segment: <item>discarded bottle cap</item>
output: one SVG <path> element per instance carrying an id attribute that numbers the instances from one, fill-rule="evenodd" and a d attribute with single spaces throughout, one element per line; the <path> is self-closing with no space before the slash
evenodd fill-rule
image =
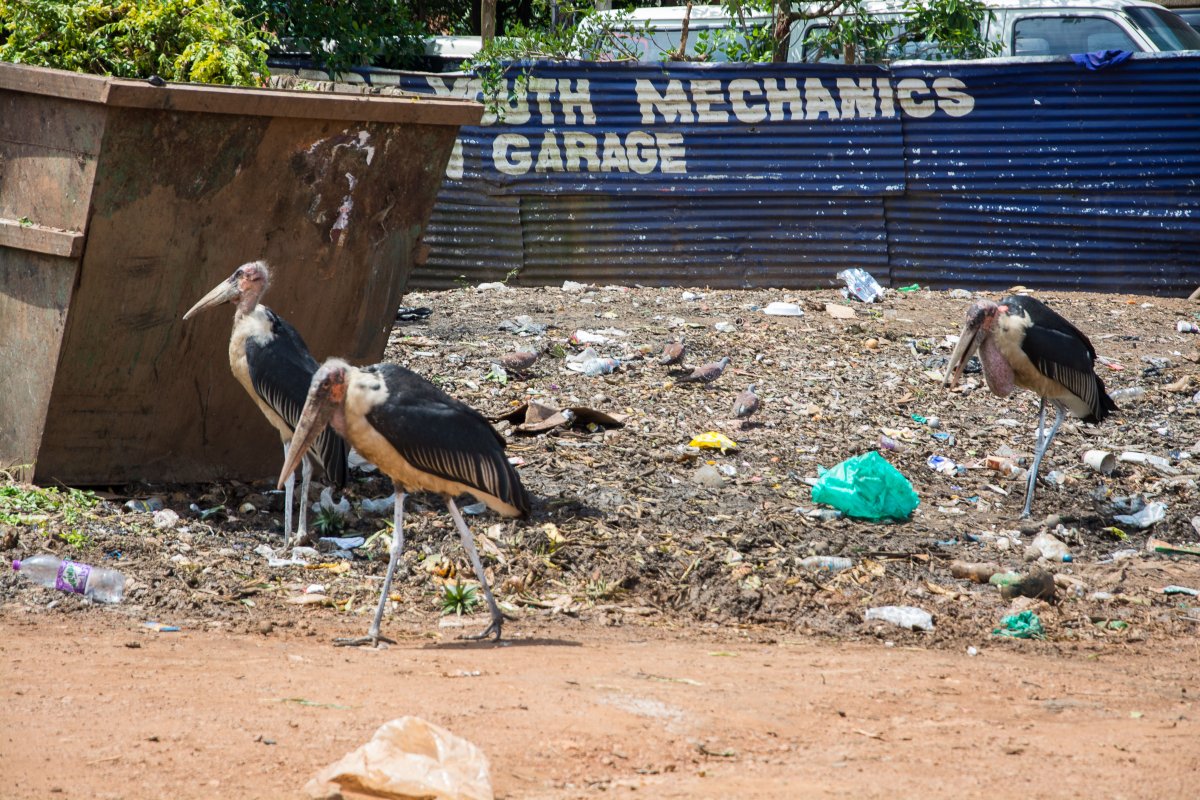
<path id="1" fill-rule="evenodd" d="M 1117 463 L 1116 455 L 1108 451 L 1094 449 L 1086 451 L 1083 455 L 1082 459 L 1085 464 L 1092 469 L 1105 475 L 1109 475 L 1115 470 Z"/>

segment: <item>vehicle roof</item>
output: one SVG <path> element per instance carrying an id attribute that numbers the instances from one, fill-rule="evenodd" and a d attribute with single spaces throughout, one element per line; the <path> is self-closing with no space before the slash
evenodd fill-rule
<path id="1" fill-rule="evenodd" d="M 984 6 L 994 10 L 1003 9 L 1037 9 L 1084 8 L 1100 10 L 1118 10 L 1132 6 L 1162 8 L 1160 4 L 1143 0 L 979 0 Z M 685 6 L 645 7 L 626 12 L 618 11 L 601 12 L 605 15 L 623 16 L 628 13 L 628 19 L 639 22 L 651 21 L 657 23 L 681 23 L 687 10 Z M 691 15 L 691 22 L 724 21 L 731 18 L 728 13 L 721 5 L 693 5 Z M 867 0 L 861 5 L 869 13 L 902 13 L 904 0 Z M 769 11 L 748 11 L 745 17 L 755 20 L 771 18 Z M 1200 5 L 1200 0 L 1192 0 L 1196 5 Z"/>

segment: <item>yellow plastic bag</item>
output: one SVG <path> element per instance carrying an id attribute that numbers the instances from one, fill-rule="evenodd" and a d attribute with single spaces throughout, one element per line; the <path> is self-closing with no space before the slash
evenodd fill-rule
<path id="1" fill-rule="evenodd" d="M 713 431 L 709 431 L 699 435 L 689 442 L 689 446 L 698 448 L 719 449 L 723 453 L 731 449 L 738 449 L 737 443 L 721 433 Z"/>

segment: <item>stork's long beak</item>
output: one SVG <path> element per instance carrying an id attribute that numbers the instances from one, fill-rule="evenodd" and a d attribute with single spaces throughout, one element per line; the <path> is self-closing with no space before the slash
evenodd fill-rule
<path id="1" fill-rule="evenodd" d="M 276 488 L 283 488 L 288 477 L 295 471 L 314 440 L 324 431 L 334 411 L 334 404 L 327 388 L 315 379 L 288 447 L 286 459 Z"/>
<path id="2" fill-rule="evenodd" d="M 982 326 L 968 321 L 961 331 L 958 343 L 949 359 L 943 381 L 943 387 L 954 387 L 960 379 L 966 363 L 978 348 Z"/>
<path id="3" fill-rule="evenodd" d="M 200 311 L 235 300 L 240 295 L 236 277 L 231 277 L 215 287 L 184 314 L 183 320 L 186 320 Z"/>

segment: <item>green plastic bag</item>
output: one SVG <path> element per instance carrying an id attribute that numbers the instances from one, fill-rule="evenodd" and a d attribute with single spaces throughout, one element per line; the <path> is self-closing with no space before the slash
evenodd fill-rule
<path id="1" fill-rule="evenodd" d="M 919 504 L 919 497 L 906 477 L 876 451 L 872 451 L 849 459 L 828 470 L 819 470 L 819 480 L 812 490 L 812 502 L 830 505 L 849 516 L 875 520 L 906 520 Z"/>
<path id="2" fill-rule="evenodd" d="M 1045 639 L 1043 626 L 1038 616 L 1031 611 L 1027 610 L 1014 615 L 1005 616 L 1001 621 L 1001 628 L 994 629 L 992 633 L 995 635 L 1026 639 L 1030 638 L 1037 639 Z"/>

